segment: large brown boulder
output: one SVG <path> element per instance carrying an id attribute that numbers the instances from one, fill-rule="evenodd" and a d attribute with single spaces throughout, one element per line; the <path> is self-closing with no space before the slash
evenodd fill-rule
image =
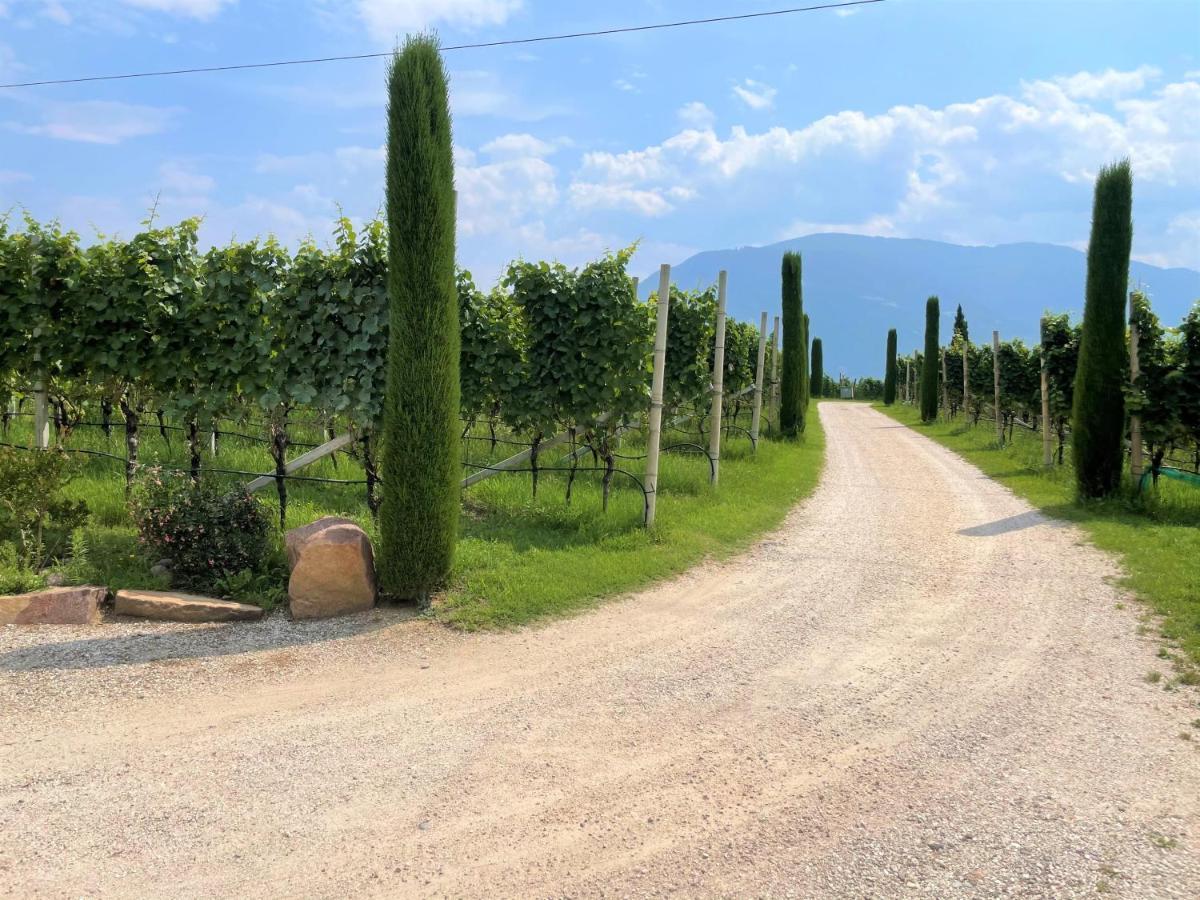
<path id="1" fill-rule="evenodd" d="M 257 606 L 182 593 L 159 591 L 123 590 L 116 594 L 114 611 L 118 614 L 165 621 L 200 623 L 210 622 L 249 621 L 260 619 L 263 615 L 263 609 Z"/>
<path id="2" fill-rule="evenodd" d="M 107 588 L 94 586 L 55 587 L 24 594 L 0 596 L 0 625 L 17 624 L 56 624 L 79 625 L 96 624 L 100 619 L 99 605 L 107 595 Z"/>
<path id="3" fill-rule="evenodd" d="M 361 527 L 347 519 L 326 517 L 309 525 L 287 532 L 286 542 L 291 573 L 288 590 L 290 608 L 294 618 L 321 618 L 348 614 L 369 609 L 375 604 L 377 583 L 372 546 L 368 537 Z"/>

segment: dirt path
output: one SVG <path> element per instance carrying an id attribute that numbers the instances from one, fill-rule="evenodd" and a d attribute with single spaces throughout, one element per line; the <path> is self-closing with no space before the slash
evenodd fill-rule
<path id="1" fill-rule="evenodd" d="M 465 635 L 380 614 L 350 623 L 300 627 L 282 620 L 242 630 L 139 626 L 0 631 L 0 894 L 15 896 L 225 897 L 474 896 L 1061 896 L 1196 897 L 1200 890 L 1200 740 L 1180 739 L 1200 712 L 1194 691 L 1169 693 L 1143 679 L 1156 665 L 1154 641 L 1135 635 L 1137 609 L 1121 609 L 1107 559 L 934 443 L 863 406 L 823 404 L 829 456 L 823 484 L 777 533 L 746 555 L 580 617 L 513 634 Z"/>

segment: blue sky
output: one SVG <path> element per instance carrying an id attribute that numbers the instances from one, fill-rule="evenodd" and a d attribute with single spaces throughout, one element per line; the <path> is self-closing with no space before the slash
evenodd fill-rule
<path id="1" fill-rule="evenodd" d="M 825 229 L 987 244 L 1032 240 L 1086 246 L 1092 177 L 1100 165 L 1129 153 L 1135 166 L 1135 257 L 1158 264 L 1200 266 L 1200 4 L 1194 1 L 890 0 L 870 7 L 568 42 L 449 53 L 460 200 L 460 261 L 489 282 L 512 257 L 561 259 L 571 265 L 640 239 L 636 271 L 683 259 L 697 250 L 766 243 Z M 23 205 L 39 218 L 58 217 L 82 233 L 132 234 L 157 194 L 164 217 L 203 215 L 206 243 L 272 232 L 293 245 L 309 232 L 324 242 L 339 206 L 355 219 L 374 215 L 382 199 L 385 62 L 371 61 L 0 91 L 0 209 Z M 434 26 L 447 44 L 754 11 L 792 5 L 786 0 L 345 0 L 0 0 L 0 82 L 385 50 L 405 31 Z"/>

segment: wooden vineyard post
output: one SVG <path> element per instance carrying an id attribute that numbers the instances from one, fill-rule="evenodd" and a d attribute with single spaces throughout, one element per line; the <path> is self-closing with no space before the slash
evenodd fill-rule
<path id="1" fill-rule="evenodd" d="M 34 387 L 35 410 L 34 423 L 34 435 L 35 447 L 39 449 L 48 449 L 50 440 L 50 432 L 48 410 L 48 393 L 44 379 L 39 378 Z"/>
<path id="2" fill-rule="evenodd" d="M 670 264 L 662 264 L 660 270 L 653 363 L 652 387 L 645 475 L 646 504 L 645 524 L 648 528 L 654 524 L 656 511 L 656 500 L 661 432 L 670 290 Z"/>
<path id="3" fill-rule="evenodd" d="M 969 344 L 965 336 L 962 343 L 963 397 L 963 409 L 964 423 L 967 419 L 969 414 L 969 381 L 968 376 Z"/>
<path id="4" fill-rule="evenodd" d="M 712 377 L 712 397 L 710 417 L 711 428 L 709 446 L 711 461 L 711 484 L 716 485 L 719 480 L 719 466 L 724 392 L 723 391 L 724 350 L 726 326 L 727 274 L 726 270 L 720 270 L 718 278 L 718 302 L 716 328 L 714 343 L 714 359 Z"/>
<path id="5" fill-rule="evenodd" d="M 1043 466 L 1051 467 L 1053 463 L 1051 428 L 1050 421 L 1048 371 L 1048 365 L 1046 349 L 1046 320 L 1043 316 L 1040 323 L 1041 346 L 1040 351 L 1040 381 L 1043 449 Z"/>
<path id="6" fill-rule="evenodd" d="M 941 348 L 941 371 L 942 385 L 941 398 L 943 411 L 948 420 L 950 416 L 949 409 L 948 394 L 947 375 L 946 352 L 945 348 Z"/>
<path id="7" fill-rule="evenodd" d="M 997 442 L 1003 444 L 1003 424 L 1000 412 L 1000 378 L 999 361 L 1000 339 L 998 330 L 993 330 L 993 363 L 994 397 L 994 416 L 996 424 Z"/>
<path id="8" fill-rule="evenodd" d="M 763 391 L 763 383 L 765 364 L 765 354 L 767 339 L 767 331 L 768 315 L 764 310 L 761 314 L 760 332 L 753 400 L 751 427 L 751 436 L 752 444 L 756 446 L 758 441 L 761 418 Z"/>
<path id="9" fill-rule="evenodd" d="M 773 416 L 777 416 L 779 408 L 779 352 L 780 330 L 780 317 L 775 315 L 773 324 L 772 339 L 772 366 L 770 404 L 770 411 L 769 420 Z M 778 422 L 776 418 L 775 424 L 778 429 Z"/>
<path id="10" fill-rule="evenodd" d="M 1137 481 L 1136 487 L 1140 489 L 1141 485 L 1140 480 L 1143 474 L 1143 451 L 1140 416 L 1135 413 L 1130 416 L 1130 439 L 1131 473 Z M 1129 349 L 1131 384 L 1136 388 L 1140 376 L 1139 349 L 1139 336 L 1134 314 L 1134 293 L 1131 293 L 1129 299 Z"/>

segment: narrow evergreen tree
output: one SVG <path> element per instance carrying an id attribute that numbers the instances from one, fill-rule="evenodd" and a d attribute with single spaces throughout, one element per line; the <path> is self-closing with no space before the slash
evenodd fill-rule
<path id="1" fill-rule="evenodd" d="M 784 437 L 795 437 L 804 430 L 803 385 L 806 352 L 804 330 L 804 319 L 801 282 L 802 259 L 799 253 L 789 252 L 783 255 L 781 276 L 782 288 L 782 367 L 780 391 L 780 428 Z"/>
<path id="2" fill-rule="evenodd" d="M 897 387 L 897 330 L 893 328 L 888 331 L 887 337 L 883 395 L 883 401 L 885 405 L 891 405 L 896 401 Z"/>
<path id="3" fill-rule="evenodd" d="M 957 307 L 953 329 L 953 334 L 961 335 L 964 343 L 969 342 L 968 324 L 960 303 Z"/>
<path id="4" fill-rule="evenodd" d="M 802 419 L 802 431 L 806 427 L 807 417 L 811 393 L 811 384 L 810 379 L 811 371 L 809 355 L 810 337 L 810 318 L 806 312 L 803 317 L 804 327 L 802 346 L 804 359 L 804 367 L 802 377 L 802 408 L 804 412 Z"/>
<path id="5" fill-rule="evenodd" d="M 1124 387 L 1129 364 L 1124 316 L 1132 235 L 1132 174 L 1128 159 L 1101 169 L 1095 187 L 1092 223 L 1087 260 L 1086 296 L 1074 390 L 1072 417 L 1072 444 L 1079 495 L 1093 498 L 1110 495 L 1119 487 L 1122 469 L 1125 420 Z"/>
<path id="6" fill-rule="evenodd" d="M 382 591 L 424 603 L 451 569 L 460 515 L 459 398 L 459 313 L 455 276 L 455 203 L 451 124 L 446 73 L 436 39 L 431 36 L 410 37 L 392 59 L 388 74 L 388 133 L 386 191 L 389 249 L 389 336 L 382 453 L 383 503 L 381 508 L 379 570 Z"/>
<path id="7" fill-rule="evenodd" d="M 811 396 L 822 398 L 824 385 L 823 354 L 822 340 L 814 337 L 811 342 L 811 375 L 810 379 L 811 389 Z"/>
<path id="8" fill-rule="evenodd" d="M 927 299 L 926 316 L 925 344 L 921 374 L 920 401 L 922 422 L 931 422 L 937 420 L 938 410 L 938 367 L 936 363 L 939 356 L 939 333 L 940 307 L 939 300 L 935 295 Z"/>

